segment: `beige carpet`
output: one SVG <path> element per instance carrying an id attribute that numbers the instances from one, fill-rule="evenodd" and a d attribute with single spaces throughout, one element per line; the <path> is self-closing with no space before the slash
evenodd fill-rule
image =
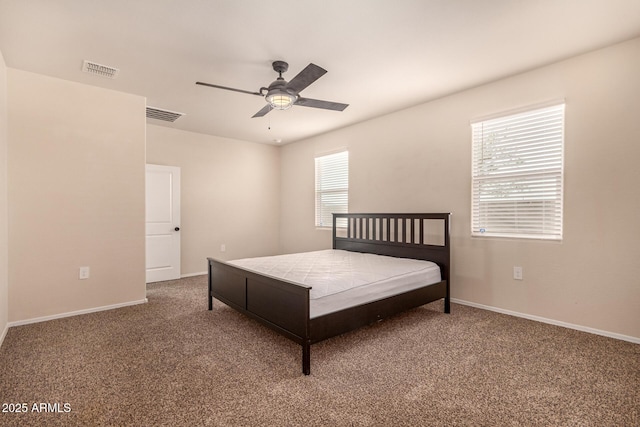
<path id="1" fill-rule="evenodd" d="M 640 426 L 640 345 L 453 304 L 450 316 L 442 313 L 440 301 L 345 335 L 311 346 L 311 377 L 301 375 L 300 347 L 216 301 L 213 312 L 206 311 L 206 276 L 148 285 L 148 304 L 18 327 L 10 329 L 0 350 L 0 395 L 4 410 L 15 409 L 8 404 L 27 404 L 27 413 L 0 413 L 0 425 L 167 426 L 576 426 Z M 36 412 L 34 408 L 59 412 Z"/>

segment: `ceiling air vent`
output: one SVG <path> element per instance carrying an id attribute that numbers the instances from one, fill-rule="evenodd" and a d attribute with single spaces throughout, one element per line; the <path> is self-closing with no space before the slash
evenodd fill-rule
<path id="1" fill-rule="evenodd" d="M 175 111 L 164 110 L 152 107 L 146 106 L 146 117 L 148 118 L 170 122 L 175 122 L 176 120 L 184 115 L 184 113 L 174 112 Z"/>
<path id="2" fill-rule="evenodd" d="M 85 60 L 83 63 L 82 71 L 87 73 L 96 75 L 112 79 L 116 78 L 119 72 L 119 69 Z"/>

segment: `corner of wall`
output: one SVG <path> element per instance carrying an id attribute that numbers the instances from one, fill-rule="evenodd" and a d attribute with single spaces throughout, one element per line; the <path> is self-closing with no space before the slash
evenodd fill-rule
<path id="1" fill-rule="evenodd" d="M 8 330 L 8 210 L 7 195 L 8 191 L 7 176 L 7 92 L 6 65 L 1 51 L 0 54 L 0 347 Z"/>

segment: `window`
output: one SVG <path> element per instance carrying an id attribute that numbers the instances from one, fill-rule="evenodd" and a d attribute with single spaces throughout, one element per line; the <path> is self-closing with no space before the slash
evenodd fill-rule
<path id="1" fill-rule="evenodd" d="M 332 213 L 348 213 L 348 151 L 343 151 L 338 153 L 317 157 L 315 159 L 316 189 L 316 209 L 315 222 L 317 227 L 332 227 L 333 223 Z M 346 227 L 346 223 L 342 224 L 338 222 L 338 226 L 342 226 Z"/>
<path id="2" fill-rule="evenodd" d="M 472 123 L 472 236 L 490 236 L 562 240 L 563 182 L 564 103 L 503 117 Z"/>

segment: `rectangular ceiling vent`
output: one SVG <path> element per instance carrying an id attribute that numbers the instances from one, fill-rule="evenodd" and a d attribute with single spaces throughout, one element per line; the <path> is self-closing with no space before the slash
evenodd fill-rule
<path id="1" fill-rule="evenodd" d="M 183 113 L 160 109 L 158 108 L 146 106 L 146 117 L 148 118 L 170 122 L 174 122 L 185 114 Z"/>
<path id="2" fill-rule="evenodd" d="M 82 71 L 87 73 L 96 75 L 112 79 L 116 78 L 119 72 L 119 69 L 85 60 L 83 63 Z"/>

